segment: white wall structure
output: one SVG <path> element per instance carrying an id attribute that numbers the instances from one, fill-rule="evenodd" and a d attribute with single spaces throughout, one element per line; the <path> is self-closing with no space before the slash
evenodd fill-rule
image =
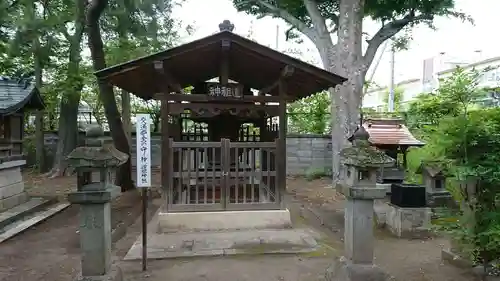
<path id="1" fill-rule="evenodd" d="M 467 62 L 441 54 L 435 57 L 427 59 L 423 61 L 423 69 L 421 78 L 409 79 L 398 83 L 394 86 L 404 91 L 402 99 L 403 106 L 413 99 L 421 93 L 431 92 L 439 87 L 439 79 L 445 78 L 451 75 L 456 67 L 459 66 L 467 70 L 475 69 L 479 71 L 484 71 L 480 80 L 479 87 L 492 87 L 490 88 L 500 87 L 500 57 L 494 57 L 473 62 Z M 363 108 L 371 108 L 382 112 L 386 106 L 385 97 L 388 91 L 388 86 L 369 89 L 365 95 L 363 101 Z M 484 106 L 500 106 L 500 100 L 495 97 L 497 96 L 500 98 L 499 94 L 490 93 L 482 102 Z"/>

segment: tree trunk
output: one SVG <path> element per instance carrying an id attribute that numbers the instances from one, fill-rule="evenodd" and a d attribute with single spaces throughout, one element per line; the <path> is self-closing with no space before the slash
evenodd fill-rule
<path id="1" fill-rule="evenodd" d="M 340 151 L 345 147 L 350 145 L 346 138 L 350 137 L 357 127 L 360 121 L 360 111 L 364 78 L 366 73 L 366 68 L 363 63 L 363 56 L 361 47 L 362 41 L 362 32 L 363 12 L 364 0 L 341 0 L 340 5 L 338 39 L 336 47 L 329 39 L 316 42 L 324 67 L 328 70 L 349 79 L 342 85 L 330 90 L 332 98 L 332 163 L 333 185 L 335 187 L 342 183 L 343 177 L 341 172 L 340 155 Z"/>
<path id="2" fill-rule="evenodd" d="M 132 138 L 131 139 L 132 134 L 131 129 L 131 112 L 130 95 L 127 91 L 123 90 L 121 92 L 122 118 L 122 120 L 125 133 L 130 147 Z"/>
<path id="3" fill-rule="evenodd" d="M 123 126 L 121 118 L 114 95 L 112 86 L 98 79 L 99 98 L 103 104 L 106 117 L 107 118 L 112 138 L 117 149 L 129 155 L 128 161 L 119 168 L 116 178 L 116 184 L 121 186 L 122 192 L 134 188 L 131 173 L 131 166 L 130 147 Z M 100 17 L 107 5 L 107 0 L 92 0 L 87 11 L 86 18 L 88 37 L 88 43 L 91 53 L 94 71 L 98 71 L 106 67 L 104 48 L 99 23 Z"/>
<path id="4" fill-rule="evenodd" d="M 37 110 L 35 114 L 35 134 L 36 160 L 38 167 L 38 172 L 46 172 L 45 157 L 44 132 L 44 112 L 41 110 Z M 43 68 L 39 55 L 40 51 L 40 43 L 37 37 L 33 42 L 34 46 L 33 47 L 34 65 L 35 83 L 36 87 L 40 90 L 42 86 L 42 82 Z"/>
<path id="5" fill-rule="evenodd" d="M 77 145 L 78 127 L 77 121 L 80 97 L 80 92 L 69 94 L 73 96 L 61 99 L 58 138 L 56 153 L 54 159 L 53 167 L 49 174 L 50 178 L 71 174 L 67 169 L 68 167 L 65 158 Z"/>
<path id="6" fill-rule="evenodd" d="M 77 146 L 78 128 L 78 117 L 81 94 L 83 83 L 79 74 L 79 70 L 81 59 L 81 42 L 83 35 L 85 24 L 85 6 L 86 0 L 77 0 L 75 24 L 75 32 L 70 38 L 66 38 L 70 41 L 70 48 L 68 68 L 66 82 L 67 95 L 62 98 L 60 104 L 60 109 L 58 137 L 59 137 L 55 156 L 53 166 L 49 174 L 52 177 L 63 176 L 69 174 L 67 163 L 64 158 Z"/>

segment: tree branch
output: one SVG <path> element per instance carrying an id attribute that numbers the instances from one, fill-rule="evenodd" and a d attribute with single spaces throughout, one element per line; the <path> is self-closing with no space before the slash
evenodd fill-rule
<path id="1" fill-rule="evenodd" d="M 278 7 L 267 2 L 263 0 L 250 0 L 246 2 L 247 3 L 254 4 L 266 10 L 271 14 L 275 16 L 283 19 L 290 24 L 296 28 L 302 33 L 312 40 L 317 37 L 316 33 L 315 33 L 314 29 L 308 26 L 303 22 L 285 10 Z"/>
<path id="2" fill-rule="evenodd" d="M 364 56 L 363 61 L 367 69 L 370 66 L 375 56 L 378 49 L 383 42 L 392 37 L 404 28 L 410 24 L 415 23 L 426 20 L 432 20 L 434 16 L 430 15 L 424 14 L 416 16 L 414 12 L 411 12 L 403 18 L 394 20 L 388 23 L 383 25 L 373 37 L 367 41 L 369 44 Z"/>
<path id="3" fill-rule="evenodd" d="M 303 0 L 303 2 L 310 17 L 313 24 L 313 27 L 320 37 L 321 36 L 326 36 L 324 35 L 330 36 L 324 17 L 322 16 L 317 3 L 315 0 Z"/>

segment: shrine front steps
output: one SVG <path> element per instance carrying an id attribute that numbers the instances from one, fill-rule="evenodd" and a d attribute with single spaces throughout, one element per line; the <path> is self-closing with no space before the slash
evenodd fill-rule
<path id="1" fill-rule="evenodd" d="M 240 255 L 285 254 L 303 254 L 321 252 L 325 251 L 318 242 L 319 234 L 309 229 L 299 229 L 250 230 L 234 231 L 210 231 L 202 232 L 158 233 L 148 234 L 147 251 L 147 259 L 167 259 L 201 257 L 218 257 Z M 139 235 L 136 241 L 130 249 L 123 260 L 142 260 L 142 235 Z"/>
<path id="2" fill-rule="evenodd" d="M 158 224 L 157 233 L 163 233 L 201 231 L 235 231 L 249 229 L 287 229 L 292 228 L 291 214 L 287 208 L 282 210 L 256 210 L 234 211 L 197 212 L 174 212 L 176 213 L 162 212 L 158 213 Z"/>
<path id="3" fill-rule="evenodd" d="M 300 254 L 321 252 L 325 250 L 322 244 L 317 242 L 321 235 L 313 230 L 306 228 L 295 228 L 290 224 L 285 227 L 275 224 L 275 228 L 257 229 L 244 228 L 240 229 L 214 229 L 196 230 L 183 228 L 176 231 L 160 232 L 158 228 L 161 212 L 157 212 L 150 220 L 147 227 L 148 235 L 148 242 L 147 247 L 148 259 L 163 259 L 214 256 L 250 255 L 263 254 Z M 142 256 L 142 235 L 139 235 L 124 259 L 129 260 L 140 260 Z M 289 214 L 288 210 L 281 210 L 285 220 Z M 236 225 L 242 222 L 235 222 L 233 217 L 232 222 Z M 249 212 L 262 213 L 262 211 L 244 211 Z"/>
<path id="4" fill-rule="evenodd" d="M 52 199 L 38 198 L 32 198 L 12 208 L 0 212 L 0 243 L 5 241 L 39 223 L 68 207 L 71 204 L 63 203 L 57 203 L 57 201 Z"/>

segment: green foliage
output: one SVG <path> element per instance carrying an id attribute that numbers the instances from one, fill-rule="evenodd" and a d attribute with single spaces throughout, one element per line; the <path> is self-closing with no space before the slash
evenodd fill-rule
<path id="1" fill-rule="evenodd" d="M 411 174 L 415 172 L 420 163 L 428 161 L 438 162 L 450 178 L 460 181 L 472 178 L 479 179 L 474 195 L 469 194 L 464 188 L 450 180 L 447 186 L 455 197 L 463 203 L 460 213 L 445 214 L 436 222 L 438 229 L 452 235 L 453 239 L 461 245 L 462 254 L 466 255 L 475 262 L 488 263 L 500 257 L 500 164 L 500 108 L 486 109 L 474 108 L 475 102 L 484 96 L 484 91 L 478 87 L 479 78 L 481 73 L 475 70 L 467 71 L 458 67 L 450 77 L 442 80 L 436 93 L 423 95 L 410 104 L 410 108 L 408 112 L 408 121 L 411 126 L 427 143 L 423 149 L 413 150 L 408 154 L 408 167 Z"/>
<path id="2" fill-rule="evenodd" d="M 410 103 L 407 112 L 407 125 L 413 129 L 422 129 L 429 125 L 432 126 L 436 126 L 443 117 L 448 116 L 458 116 L 460 113 L 460 109 L 458 105 L 455 101 L 443 98 L 443 97 L 433 93 L 425 93 L 418 96 L 412 101 Z"/>
<path id="3" fill-rule="evenodd" d="M 311 96 L 304 98 L 289 105 L 288 109 L 289 125 L 289 130 L 292 132 L 301 133 L 322 134 L 326 134 L 330 129 L 331 115 L 330 110 L 331 100 L 328 92 L 322 92 Z"/>
<path id="4" fill-rule="evenodd" d="M 410 20 L 402 24 L 410 27 L 416 24 L 423 23 L 434 29 L 433 21 L 436 16 L 450 16 L 465 20 L 471 21 L 470 17 L 453 9 L 455 2 L 454 0 L 427 0 L 405 1 L 382 1 L 370 0 L 365 2 L 365 8 L 364 13 L 365 17 L 379 22 L 386 23 L 405 18 Z M 288 30 L 286 34 L 288 39 L 297 39 L 298 37 L 294 30 L 298 29 L 303 32 L 290 18 L 282 13 L 277 12 L 274 10 L 281 10 L 285 11 L 308 27 L 312 27 L 313 23 L 304 3 L 302 0 L 233 0 L 233 3 L 238 10 L 260 17 L 268 16 L 280 17 L 292 25 L 292 29 Z M 338 23 L 339 13 L 339 0 L 320 0 L 316 1 L 319 12 L 329 26 L 332 33 L 337 30 L 333 27 Z"/>
<path id="5" fill-rule="evenodd" d="M 81 50 L 82 42 L 74 40 L 78 3 L 83 1 L 58 0 L 50 1 L 28 0 L 8 0 L 0 2 L 0 76 L 19 77 L 33 77 L 34 51 L 34 40 L 39 40 L 40 46 L 36 51 L 36 56 L 41 59 L 43 71 L 43 80 L 42 95 L 47 106 L 46 111 L 45 128 L 57 127 L 59 103 L 73 93 L 80 96 L 90 107 L 96 120 L 101 124 L 106 124 L 102 104 L 97 95 L 97 86 L 89 58 L 82 55 L 85 50 Z M 171 14 L 174 2 L 154 0 L 138 1 L 119 0 L 121 1 L 111 1 L 101 21 L 101 27 L 105 44 L 105 51 L 108 64 L 115 64 L 162 50 L 176 44 L 179 38 L 177 31 L 181 28 L 180 22 L 173 20 Z M 71 57 L 71 48 L 77 45 L 77 57 Z M 71 61 L 76 62 L 76 68 L 71 66 Z"/>
<path id="6" fill-rule="evenodd" d="M 480 72 L 475 69 L 468 71 L 458 66 L 448 78 L 441 79 L 439 88 L 433 93 L 428 93 L 417 96 L 414 100 L 410 102 L 407 112 L 407 124 L 410 128 L 420 130 L 427 130 L 427 134 L 431 133 L 442 119 L 447 116 L 457 116 L 465 114 L 474 107 L 476 101 L 485 96 L 485 91 L 478 86 L 480 76 L 485 70 Z"/>

